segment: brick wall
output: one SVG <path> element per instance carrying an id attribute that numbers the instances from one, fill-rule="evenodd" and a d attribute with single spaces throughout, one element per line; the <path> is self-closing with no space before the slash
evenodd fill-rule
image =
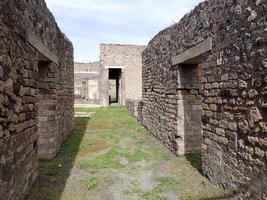
<path id="1" fill-rule="evenodd" d="M 202 145 L 203 170 L 211 181 L 224 187 L 236 191 L 238 199 L 267 199 L 267 174 L 266 170 L 267 160 L 267 144 L 266 129 L 267 125 L 266 102 L 266 73 L 267 29 L 266 0 L 253 1 L 245 0 L 209 0 L 200 4 L 192 11 L 182 18 L 180 22 L 162 31 L 152 39 L 143 53 L 143 97 L 142 122 L 150 131 L 170 149 L 177 154 L 187 153 L 186 149 Z M 172 58 L 204 41 L 207 37 L 212 37 L 213 46 L 212 50 L 200 56 L 197 66 L 200 71 L 200 89 L 196 91 L 191 88 L 184 89 L 180 83 L 183 66 L 173 65 Z M 188 131 L 184 126 L 192 124 L 196 125 L 192 117 L 202 109 L 201 141 L 197 144 L 193 144 L 196 140 L 191 141 L 186 139 Z M 185 102 L 186 98 L 194 101 L 195 110 L 190 108 L 190 103 Z M 198 98 L 202 99 L 201 104 L 197 105 Z M 189 115 L 187 121 L 184 115 Z"/>
<path id="2" fill-rule="evenodd" d="M 139 120 L 141 121 L 142 119 L 142 101 L 138 100 L 128 99 L 126 99 L 125 105 L 128 111 L 135 117 Z"/>
<path id="3" fill-rule="evenodd" d="M 11 200 L 21 199 L 31 186 L 36 178 L 37 174 L 38 145 L 43 153 L 49 158 L 55 155 L 62 143 L 70 133 L 73 127 L 73 50 L 71 42 L 60 31 L 52 15 L 46 6 L 44 0 L 19 0 L 5 1 L 0 1 L 0 148 L 0 200 L 13 199 Z M 40 52 L 42 48 L 46 50 L 46 54 L 51 56 L 52 59 L 58 61 L 49 63 L 49 72 L 46 73 L 47 77 L 40 77 L 40 72 L 38 68 L 38 61 L 46 59 Z M 51 143 L 45 148 L 43 143 Z M 50 127 L 41 125 L 49 123 Z M 40 126 L 48 131 L 41 130 Z M 33 41 L 36 37 L 38 40 Z"/>

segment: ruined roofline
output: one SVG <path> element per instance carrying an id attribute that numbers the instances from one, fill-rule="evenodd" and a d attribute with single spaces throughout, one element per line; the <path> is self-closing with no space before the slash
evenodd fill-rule
<path id="1" fill-rule="evenodd" d="M 100 67 L 100 62 L 87 62 L 89 63 L 83 62 L 74 62 L 74 71 L 77 72 L 84 72 L 84 71 L 88 72 L 95 71 L 99 71 Z"/>
<path id="2" fill-rule="evenodd" d="M 128 46 L 131 47 L 146 47 L 146 45 L 141 45 L 127 44 L 119 44 L 105 43 L 100 43 L 100 46 L 121 46 L 125 47 L 123 46 L 128 47 Z"/>
<path id="3" fill-rule="evenodd" d="M 94 62 L 74 62 L 74 64 L 82 64 L 80 65 L 86 64 L 84 65 L 89 64 L 87 65 L 91 64 L 91 65 L 95 64 L 99 64 L 101 62 L 97 61 L 92 61 Z"/>

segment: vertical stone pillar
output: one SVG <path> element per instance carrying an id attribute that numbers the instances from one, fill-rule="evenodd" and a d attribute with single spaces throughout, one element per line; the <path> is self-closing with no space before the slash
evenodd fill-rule
<path id="1" fill-rule="evenodd" d="M 120 91 L 120 103 L 121 105 L 125 105 L 125 69 L 122 69 L 121 72 Z"/>

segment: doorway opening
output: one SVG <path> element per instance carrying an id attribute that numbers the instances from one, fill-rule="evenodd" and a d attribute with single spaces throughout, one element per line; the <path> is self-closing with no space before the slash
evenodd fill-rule
<path id="1" fill-rule="evenodd" d="M 194 152 L 201 152 L 202 134 L 202 120 L 201 122 L 202 114 L 202 109 L 201 86 L 201 70 L 198 64 L 192 63 L 193 64 L 188 63 L 179 65 L 178 82 L 178 95 L 181 97 L 178 101 L 178 137 L 179 135 L 178 142 L 178 150 L 180 154 L 186 154 Z"/>
<path id="2" fill-rule="evenodd" d="M 109 77 L 108 75 L 109 81 L 109 105 L 112 105 L 121 104 L 121 76 L 122 72 L 121 69 L 109 69 Z"/>
<path id="3" fill-rule="evenodd" d="M 56 141 L 58 141 L 58 137 L 56 133 L 57 132 L 56 119 L 55 114 L 56 116 L 56 96 L 55 98 L 56 91 L 55 80 L 54 82 L 55 76 L 55 72 L 53 63 L 49 59 L 45 58 L 42 54 L 39 53 L 38 62 L 38 73 L 37 88 L 39 89 L 38 98 L 38 156 L 39 160 L 48 160 L 54 157 L 56 153 L 57 147 Z"/>

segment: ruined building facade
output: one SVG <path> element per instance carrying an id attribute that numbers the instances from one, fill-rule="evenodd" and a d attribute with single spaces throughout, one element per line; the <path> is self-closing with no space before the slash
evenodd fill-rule
<path id="1" fill-rule="evenodd" d="M 100 107 L 99 83 L 99 77 L 100 63 L 98 62 L 94 62 L 92 63 L 74 63 L 74 85 L 75 101 L 75 105 L 79 106 L 80 105 L 93 105 L 97 106 L 98 104 Z"/>
<path id="2" fill-rule="evenodd" d="M 73 129 L 73 105 L 74 101 L 73 88 L 74 77 L 73 76 L 73 48 L 71 43 L 60 30 L 57 25 L 54 18 L 43 0 L 11 0 L 13 1 L 2 0 L 0 3 L 0 199 L 7 200 L 21 199 L 37 177 L 37 163 L 38 159 L 50 159 L 54 157 Z"/>
<path id="3" fill-rule="evenodd" d="M 75 103 L 80 104 L 97 104 L 101 106 L 106 107 L 112 103 L 116 103 L 122 105 L 127 105 L 128 108 L 134 112 L 136 105 L 142 98 L 142 65 L 141 54 L 145 47 L 146 46 L 132 45 L 108 44 L 101 44 L 100 49 L 100 63 L 75 63 Z M 88 99 L 86 100 L 80 100 L 82 99 Z"/>
<path id="4" fill-rule="evenodd" d="M 136 100 L 141 100 L 142 96 L 142 61 L 141 54 L 146 46 L 132 45 L 121 45 L 105 44 L 101 44 L 100 49 L 100 94 L 103 106 L 108 106 L 110 103 L 115 102 L 124 105 L 128 102 Z M 112 85 L 115 85 L 116 89 L 112 89 Z"/>
<path id="5" fill-rule="evenodd" d="M 152 39 L 143 53 L 143 87 L 142 110 L 142 123 L 146 127 L 170 149 L 177 154 L 185 154 L 201 150 L 202 154 L 204 174 L 213 182 L 236 192 L 236 197 L 248 199 L 267 199 L 267 86 L 267 0 L 210 0 L 200 4 L 191 12 L 182 18 L 180 22 L 162 31 Z"/>

